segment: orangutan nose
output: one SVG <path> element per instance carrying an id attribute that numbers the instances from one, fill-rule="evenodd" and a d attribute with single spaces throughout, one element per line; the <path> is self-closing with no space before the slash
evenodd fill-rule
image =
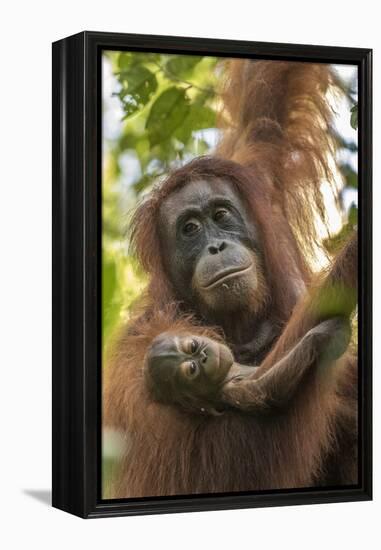
<path id="1" fill-rule="evenodd" d="M 207 354 L 204 348 L 200 353 L 200 359 L 201 363 L 205 365 L 205 364 L 207 360 Z"/>
<path id="2" fill-rule="evenodd" d="M 227 246 L 227 243 L 224 241 L 219 241 L 214 243 L 212 244 L 214 245 L 209 245 L 208 248 L 209 253 L 212 255 L 218 254 L 218 253 L 223 251 Z"/>

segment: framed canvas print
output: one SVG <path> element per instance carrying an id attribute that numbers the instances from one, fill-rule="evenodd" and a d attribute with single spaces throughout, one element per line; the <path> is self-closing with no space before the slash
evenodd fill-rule
<path id="1" fill-rule="evenodd" d="M 188 38 L 85 32 L 53 43 L 53 506 L 83 517 L 91 517 L 361 500 L 372 499 L 371 442 L 371 50 Z"/>

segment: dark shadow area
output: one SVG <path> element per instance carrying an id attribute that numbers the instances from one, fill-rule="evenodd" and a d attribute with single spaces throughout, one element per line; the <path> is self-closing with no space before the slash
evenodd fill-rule
<path id="1" fill-rule="evenodd" d="M 51 506 L 51 490 L 49 489 L 25 489 L 24 488 L 23 493 L 39 501 L 45 505 Z"/>

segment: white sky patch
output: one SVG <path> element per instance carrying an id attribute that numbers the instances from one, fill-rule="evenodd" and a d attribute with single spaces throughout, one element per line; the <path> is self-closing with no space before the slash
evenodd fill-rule
<path id="1" fill-rule="evenodd" d="M 126 437 L 123 433 L 113 429 L 109 428 L 105 428 L 103 431 L 102 444 L 102 455 L 104 458 L 117 460 L 121 458 L 125 452 L 127 448 L 127 444 Z"/>
<path id="2" fill-rule="evenodd" d="M 123 127 L 122 124 L 122 119 L 124 115 L 120 100 L 114 93 L 118 93 L 120 91 L 121 87 L 112 71 L 112 66 L 110 61 L 106 56 L 102 56 L 102 94 L 103 116 L 102 124 L 103 128 L 103 140 L 105 141 L 118 139 L 121 136 Z"/>
<path id="3" fill-rule="evenodd" d="M 140 179 L 142 175 L 140 163 L 138 158 L 135 152 L 130 150 L 120 155 L 118 160 L 121 171 L 123 175 L 122 180 L 122 185 L 128 187 Z"/>
<path id="4" fill-rule="evenodd" d="M 334 122 L 336 130 L 347 140 L 357 143 L 357 131 L 350 126 L 350 116 L 349 111 L 352 105 L 346 97 L 342 97 L 338 103 L 337 115 Z M 357 70 L 357 66 L 347 65 L 333 65 L 333 67 L 343 81 L 348 85 L 350 85 L 357 98 L 357 85 L 358 79 Z"/>
<path id="5" fill-rule="evenodd" d="M 202 140 L 206 142 L 210 150 L 215 149 L 221 137 L 221 130 L 214 128 L 210 128 L 206 129 L 200 130 L 193 132 L 193 136 L 196 140 L 196 146 L 198 139 Z"/>

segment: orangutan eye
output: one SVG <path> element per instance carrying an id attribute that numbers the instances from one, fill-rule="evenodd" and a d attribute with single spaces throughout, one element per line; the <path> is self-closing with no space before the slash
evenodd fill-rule
<path id="1" fill-rule="evenodd" d="M 200 230 L 201 226 L 200 222 L 194 219 L 193 219 L 189 221 L 183 226 L 183 233 L 188 236 L 196 233 Z"/>
<path id="2" fill-rule="evenodd" d="M 189 363 L 188 372 L 191 377 L 192 377 L 197 374 L 198 370 L 197 364 L 193 361 Z"/>
<path id="3" fill-rule="evenodd" d="M 225 209 L 221 208 L 217 210 L 214 215 L 214 220 L 218 222 L 218 221 L 222 221 L 228 214 L 228 211 Z"/>
<path id="4" fill-rule="evenodd" d="M 199 372 L 199 368 L 196 362 L 194 361 L 189 361 L 187 362 L 182 364 L 182 369 L 185 376 L 191 379 L 196 377 L 197 376 Z"/>
<path id="5" fill-rule="evenodd" d="M 195 339 L 191 340 L 190 347 L 191 353 L 193 354 L 197 351 L 198 347 L 198 343 Z"/>

